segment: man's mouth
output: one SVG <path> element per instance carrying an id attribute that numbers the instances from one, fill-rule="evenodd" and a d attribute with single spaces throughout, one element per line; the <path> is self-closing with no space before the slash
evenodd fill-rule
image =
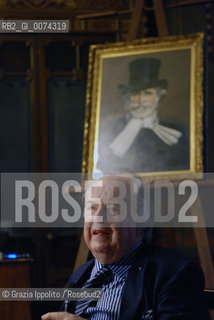
<path id="1" fill-rule="evenodd" d="M 152 104 L 148 104 L 144 103 L 146 104 L 130 104 L 130 109 L 134 111 L 136 110 L 140 110 L 142 111 L 150 109 L 152 106 Z"/>
<path id="2" fill-rule="evenodd" d="M 140 104 L 136 103 L 131 104 L 129 105 L 130 109 L 134 110 L 132 109 L 138 109 L 140 106 Z"/>
<path id="3" fill-rule="evenodd" d="M 104 230 L 96 229 L 94 230 L 93 231 L 93 235 L 99 235 L 104 236 L 109 235 L 112 233 L 109 231 Z"/>

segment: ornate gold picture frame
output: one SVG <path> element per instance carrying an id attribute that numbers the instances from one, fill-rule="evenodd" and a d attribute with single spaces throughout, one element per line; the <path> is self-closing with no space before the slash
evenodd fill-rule
<path id="1" fill-rule="evenodd" d="M 202 126 L 203 98 L 203 33 L 191 34 L 192 35 L 161 38 L 154 38 L 139 40 L 129 43 L 117 43 L 102 45 L 94 45 L 90 47 L 87 93 L 87 101 L 84 136 L 83 162 L 82 166 L 83 172 L 108 172 L 126 169 L 133 169 L 141 175 L 150 178 L 167 178 L 182 177 L 203 171 L 202 147 L 203 143 Z"/>

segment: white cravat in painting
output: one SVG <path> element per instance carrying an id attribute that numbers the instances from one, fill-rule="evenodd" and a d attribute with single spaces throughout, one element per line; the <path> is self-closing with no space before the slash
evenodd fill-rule
<path id="1" fill-rule="evenodd" d="M 139 133 L 142 128 L 148 128 L 152 130 L 160 139 L 170 146 L 177 143 L 182 134 L 180 131 L 164 126 L 159 124 L 157 114 L 155 111 L 152 115 L 144 119 L 132 118 L 125 127 L 112 142 L 110 146 L 111 151 L 118 157 L 122 158 L 129 149 Z"/>

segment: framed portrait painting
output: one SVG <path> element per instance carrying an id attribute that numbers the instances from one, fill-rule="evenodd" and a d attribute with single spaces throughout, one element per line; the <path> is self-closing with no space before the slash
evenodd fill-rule
<path id="1" fill-rule="evenodd" d="M 132 42 L 95 45 L 90 47 L 88 78 L 86 115 L 84 135 L 83 172 L 114 172 L 118 170 L 133 170 L 143 176 L 153 178 L 183 176 L 203 171 L 202 148 L 203 143 L 202 126 L 203 98 L 203 34 L 199 33 L 185 36 L 143 39 Z"/>

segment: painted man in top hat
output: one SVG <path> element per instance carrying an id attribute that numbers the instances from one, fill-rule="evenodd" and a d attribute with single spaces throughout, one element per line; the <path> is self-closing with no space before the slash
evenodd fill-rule
<path id="1" fill-rule="evenodd" d="M 125 114 L 106 135 L 107 139 L 105 144 L 101 138 L 99 142 L 99 154 L 98 169 L 105 170 L 126 167 L 132 168 L 141 172 L 153 172 L 164 171 L 185 170 L 189 169 L 189 161 L 188 140 L 184 128 L 178 128 L 174 123 L 160 123 L 158 116 L 158 110 L 159 102 L 167 92 L 168 82 L 164 79 L 159 79 L 160 60 L 152 58 L 143 58 L 132 61 L 129 65 L 129 85 L 120 85 L 124 106 Z"/>

